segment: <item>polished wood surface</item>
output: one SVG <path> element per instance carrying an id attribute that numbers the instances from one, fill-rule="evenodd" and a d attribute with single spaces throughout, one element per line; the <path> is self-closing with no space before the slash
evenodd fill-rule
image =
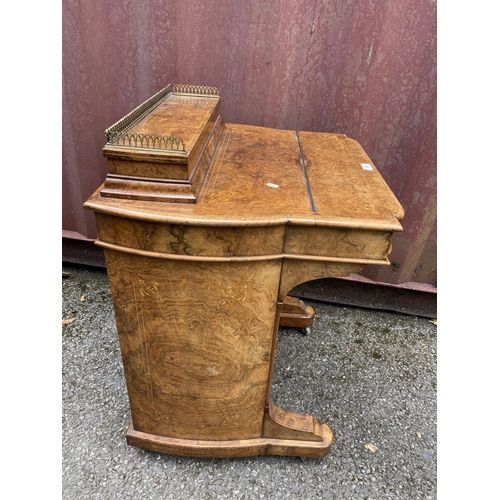
<path id="1" fill-rule="evenodd" d="M 100 203 L 102 212 L 144 220 L 188 224 L 232 226 L 263 226 L 283 224 L 361 229 L 385 230 L 392 232 L 402 230 L 399 220 L 403 215 L 403 209 L 359 144 L 343 135 L 335 134 L 317 134 L 328 137 L 321 142 L 323 148 L 311 147 L 312 139 L 308 133 L 302 151 L 307 165 L 302 166 L 297 132 L 234 124 L 224 124 L 223 132 L 196 204 L 173 203 L 166 207 L 159 203 L 143 200 L 110 197 L 106 204 Z M 370 165 L 373 170 L 363 170 L 362 164 Z M 102 188 L 95 194 L 99 201 Z M 91 198 L 89 204 L 94 205 L 95 199 Z M 322 163 L 322 156 L 329 159 Z"/>
<path id="2" fill-rule="evenodd" d="M 260 437 L 263 420 L 276 308 L 275 304 L 281 267 L 279 261 L 206 263 L 140 258 L 130 254 L 105 250 L 113 298 L 119 305 L 116 316 L 135 429 L 144 432 L 187 439 L 222 440 Z"/>
<path id="3" fill-rule="evenodd" d="M 333 443 L 333 431 L 311 416 L 284 411 L 272 404 L 272 376 L 279 325 L 310 328 L 315 311 L 288 294 L 296 285 L 313 279 L 349 275 L 369 264 L 387 265 L 393 234 L 401 229 L 402 208 L 360 145 L 344 135 L 279 130 L 223 123 L 218 96 L 172 92 L 120 133 L 141 133 L 182 137 L 182 151 L 107 143 L 104 149 L 111 169 L 106 180 L 84 205 L 95 212 L 99 240 L 105 252 L 132 416 L 127 436 L 128 444 L 159 452 L 202 457 L 222 457 L 270 454 L 320 457 L 328 453 Z"/>

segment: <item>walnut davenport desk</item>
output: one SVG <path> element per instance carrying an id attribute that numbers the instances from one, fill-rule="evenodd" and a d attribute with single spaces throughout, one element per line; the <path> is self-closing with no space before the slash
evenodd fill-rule
<path id="1" fill-rule="evenodd" d="M 359 144 L 342 134 L 303 132 L 224 123 L 220 111 L 220 98 L 216 88 L 170 84 L 105 131 L 108 141 L 103 150 L 110 170 L 104 182 L 83 206 L 94 211 L 98 232 L 97 244 L 104 248 L 132 417 L 126 436 L 128 444 L 160 453 L 204 457 L 229 457 L 271 454 L 321 458 L 329 452 L 335 435 L 326 424 L 310 416 L 285 411 L 271 403 L 271 387 L 278 326 L 310 326 L 315 311 L 287 295 L 298 284 L 319 278 L 344 276 L 358 272 L 366 265 L 387 265 L 393 233 L 401 230 L 402 207 Z"/>

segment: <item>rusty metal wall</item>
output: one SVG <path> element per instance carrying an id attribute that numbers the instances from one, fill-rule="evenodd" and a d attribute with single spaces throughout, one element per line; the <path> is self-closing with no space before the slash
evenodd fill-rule
<path id="1" fill-rule="evenodd" d="M 148 0 L 63 0 L 63 234 L 92 239 L 96 236 L 93 214 L 82 209 L 81 205 L 105 178 L 107 167 L 101 152 L 105 142 L 104 129 L 170 82 L 216 86 L 222 98 L 222 113 L 226 121 L 281 128 L 344 133 L 360 142 L 405 208 L 404 232 L 393 239 L 392 267 L 364 270 L 363 276 L 376 282 L 392 284 L 410 283 L 436 287 L 436 0 Z"/>

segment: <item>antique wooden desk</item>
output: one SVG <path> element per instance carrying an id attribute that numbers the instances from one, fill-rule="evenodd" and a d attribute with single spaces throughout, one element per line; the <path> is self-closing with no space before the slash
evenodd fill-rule
<path id="1" fill-rule="evenodd" d="M 221 101 L 215 88 L 169 85 L 107 130 L 108 142 L 103 149 L 110 168 L 106 180 L 83 206 L 94 211 L 98 230 L 97 244 L 104 247 L 132 416 L 127 435 L 128 444 L 157 452 L 202 457 L 228 457 L 267 454 L 321 457 L 329 453 L 334 437 L 331 428 L 311 416 L 296 414 L 274 406 L 270 396 L 278 324 L 308 326 L 312 319 L 312 310 L 286 296 L 293 287 L 308 280 L 349 275 L 370 264 L 387 265 L 393 233 L 401 230 L 402 207 L 358 143 L 342 134 L 302 132 L 224 123 L 219 110 Z"/>

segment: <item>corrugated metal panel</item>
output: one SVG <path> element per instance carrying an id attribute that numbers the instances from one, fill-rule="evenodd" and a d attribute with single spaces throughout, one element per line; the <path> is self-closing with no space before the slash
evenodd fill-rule
<path id="1" fill-rule="evenodd" d="M 404 232 L 393 240 L 392 268 L 375 268 L 363 271 L 364 277 L 390 284 L 413 282 L 436 286 L 436 5 L 434 0 L 409 0 L 257 1 L 231 0 L 179 1 L 65 0 L 63 9 L 63 228 L 91 239 L 96 235 L 93 214 L 82 209 L 81 205 L 106 176 L 107 168 L 102 152 L 105 129 L 152 94 L 171 82 L 217 86 L 222 98 L 222 113 L 226 121 L 280 128 L 344 133 L 361 143 L 405 208 Z"/>

